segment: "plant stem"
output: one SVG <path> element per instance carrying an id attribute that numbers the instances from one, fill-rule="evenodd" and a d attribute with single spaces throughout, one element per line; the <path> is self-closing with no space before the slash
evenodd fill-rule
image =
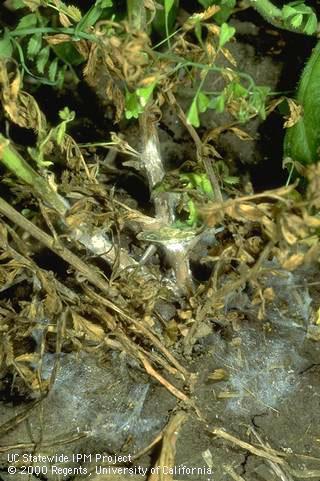
<path id="1" fill-rule="evenodd" d="M 255 9 L 266 19 L 271 23 L 271 21 L 277 18 L 281 19 L 282 15 L 282 11 L 271 2 L 268 0 L 249 0 L 250 5 Z"/>
<path id="2" fill-rule="evenodd" d="M 223 203 L 223 199 L 218 179 L 216 176 L 211 163 L 209 159 L 202 155 L 202 143 L 200 138 L 198 134 L 192 125 L 188 123 L 184 112 L 181 107 L 176 100 L 173 94 L 169 91 L 167 94 L 169 103 L 175 107 L 178 116 L 187 130 L 194 141 L 196 146 L 197 156 L 199 163 L 203 163 L 208 177 L 212 186 L 213 191 L 216 199 L 219 203 Z"/>
<path id="3" fill-rule="evenodd" d="M 174 246 L 167 245 L 165 249 L 166 256 L 168 261 L 173 268 L 175 272 L 176 283 L 180 293 L 183 294 L 191 294 L 194 290 L 194 285 L 192 279 L 192 274 L 190 268 L 189 258 L 188 251 L 189 249 L 180 245 Z"/>
<path id="4" fill-rule="evenodd" d="M 283 18 L 282 9 L 280 9 L 276 6 L 269 0 L 249 0 L 249 4 L 266 20 L 272 25 L 279 28 L 301 34 L 308 35 L 303 28 L 305 27 L 303 21 L 300 26 L 296 28 L 292 26 L 290 26 L 289 22 L 285 22 L 285 19 Z M 317 31 L 312 35 L 317 35 Z"/>
<path id="5" fill-rule="evenodd" d="M 58 193 L 51 189 L 45 179 L 40 176 L 37 172 L 32 169 L 29 165 L 12 146 L 9 140 L 0 134 L 0 161 L 15 175 L 21 180 L 33 188 L 43 200 L 45 202 L 52 207 L 62 216 L 64 216 L 68 208 L 68 204 Z"/>
<path id="6" fill-rule="evenodd" d="M 76 38 L 71 39 L 73 40 L 80 39 L 80 38 L 94 42 L 99 43 L 100 41 L 99 37 L 82 31 L 76 32 L 74 27 L 72 28 L 64 28 L 42 27 L 35 27 L 31 28 L 25 28 L 13 30 L 9 32 L 9 36 L 14 37 L 12 38 L 21 36 L 24 37 L 28 35 L 32 35 L 36 33 L 47 34 L 51 34 L 49 33 L 56 34 L 66 34 Z"/>
<path id="7" fill-rule="evenodd" d="M 1 198 L 0 199 L 0 212 L 32 236 L 51 250 L 68 263 L 88 279 L 89 282 L 97 287 L 109 297 L 109 286 L 100 273 L 98 273 L 91 267 L 53 238 L 38 227 L 28 220 Z M 113 303 L 112 306 L 114 308 Z"/>
<path id="8" fill-rule="evenodd" d="M 113 266 L 118 260 L 120 269 L 132 268 L 138 264 L 122 249 L 117 250 L 107 236 L 103 233 L 98 231 L 93 234 L 92 227 L 88 224 L 81 224 L 79 227 L 70 229 L 68 222 L 65 216 L 69 207 L 69 203 L 49 186 L 45 179 L 38 174 L 20 155 L 5 137 L 0 134 L 0 162 L 19 179 L 26 184 L 32 187 L 41 200 L 57 211 L 60 216 L 61 224 L 62 228 L 67 231 L 69 237 L 79 242 L 95 255 L 98 255 Z"/>

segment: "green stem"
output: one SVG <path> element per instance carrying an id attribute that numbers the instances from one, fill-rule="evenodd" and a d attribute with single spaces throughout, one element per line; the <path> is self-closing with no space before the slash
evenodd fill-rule
<path id="1" fill-rule="evenodd" d="M 95 42 L 99 42 L 98 37 L 82 31 L 76 32 L 74 28 L 63 28 L 41 27 L 36 27 L 32 28 L 27 28 L 17 29 L 8 33 L 12 37 L 18 37 L 22 36 L 23 37 L 27 35 L 32 35 L 36 33 L 48 34 L 53 33 L 70 35 L 72 37 L 76 37 L 72 40 L 82 39 L 89 40 Z"/>
<path id="2" fill-rule="evenodd" d="M 0 162 L 23 182 L 31 186 L 41 198 L 44 201 L 54 208 L 62 216 L 67 212 L 67 206 L 64 200 L 58 193 L 51 189 L 45 180 L 35 171 L 29 165 L 12 146 L 9 140 L 0 134 Z"/>
<path id="3" fill-rule="evenodd" d="M 269 21 L 280 17 L 281 20 L 282 15 L 282 11 L 271 2 L 268 0 L 249 0 L 249 2 L 253 8 L 257 10 L 261 15 Z"/>

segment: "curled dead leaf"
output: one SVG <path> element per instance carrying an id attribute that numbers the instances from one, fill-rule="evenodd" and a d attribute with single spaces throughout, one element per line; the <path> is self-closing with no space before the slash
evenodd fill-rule
<path id="1" fill-rule="evenodd" d="M 287 100 L 290 112 L 289 116 L 284 124 L 284 128 L 289 128 L 293 126 L 300 120 L 302 113 L 302 106 L 296 103 L 293 99 L 289 98 L 285 99 Z"/>
<path id="2" fill-rule="evenodd" d="M 297 267 L 301 266 L 304 260 L 304 256 L 305 257 L 303 253 L 298 253 L 300 254 L 294 254 L 292 255 L 282 263 L 282 267 L 287 270 L 290 271 L 294 271 Z"/>
<path id="3" fill-rule="evenodd" d="M 0 59 L 0 78 L 1 100 L 4 109 L 10 120 L 22 127 L 34 129 L 37 133 L 44 131 L 46 124 L 45 118 L 36 101 L 29 93 L 20 90 L 21 84 L 21 79 L 18 65 L 14 61 L 6 59 Z"/>
<path id="4" fill-rule="evenodd" d="M 70 35 L 64 34 L 55 34 L 57 35 L 45 36 L 44 38 L 47 42 L 48 44 L 53 45 L 57 45 L 63 43 L 70 42 L 71 40 L 71 39 Z"/>
<path id="5" fill-rule="evenodd" d="M 88 320 L 76 312 L 72 312 L 73 325 L 74 329 L 78 335 L 82 336 L 84 335 L 86 340 L 91 341 L 100 342 L 104 340 L 105 336 L 104 331 L 102 327 Z"/>
<path id="6" fill-rule="evenodd" d="M 228 373 L 222 368 L 218 368 L 220 369 L 215 369 L 212 373 L 208 375 L 208 380 L 210 380 L 216 382 L 222 381 L 228 379 Z"/>
<path id="7" fill-rule="evenodd" d="M 253 137 L 243 130 L 237 127 L 231 127 L 227 129 L 229 130 L 233 133 L 241 140 L 246 141 L 250 141 L 254 140 Z"/>

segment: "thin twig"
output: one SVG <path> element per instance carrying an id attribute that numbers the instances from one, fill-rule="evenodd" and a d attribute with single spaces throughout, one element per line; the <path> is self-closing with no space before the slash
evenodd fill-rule
<path id="1" fill-rule="evenodd" d="M 103 279 L 102 275 L 94 271 L 92 267 L 81 260 L 81 259 L 60 243 L 57 243 L 55 239 L 43 231 L 24 217 L 17 211 L 1 198 L 0 199 L 0 213 L 1 213 L 28 233 L 55 253 L 73 267 L 77 271 L 81 273 L 89 282 L 103 292 L 107 296 L 109 296 L 109 284 Z M 127 318 L 129 316 L 115 304 L 107 299 L 105 299 L 105 303 L 114 311 Z"/>
<path id="2" fill-rule="evenodd" d="M 203 163 L 207 174 L 212 186 L 215 196 L 217 202 L 222 203 L 223 199 L 218 180 L 213 169 L 210 161 L 206 157 L 202 155 L 203 145 L 199 136 L 193 126 L 188 123 L 185 114 L 172 93 L 173 92 L 168 92 L 167 94 L 170 104 L 176 108 L 177 114 L 183 124 L 187 130 L 194 141 L 195 142 L 198 160 Z"/>

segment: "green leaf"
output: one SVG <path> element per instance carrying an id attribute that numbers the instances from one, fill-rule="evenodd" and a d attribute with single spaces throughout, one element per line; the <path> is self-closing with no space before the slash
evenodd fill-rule
<path id="1" fill-rule="evenodd" d="M 139 114 L 143 112 L 143 110 L 140 103 L 139 98 L 136 92 L 131 93 L 127 91 L 126 94 L 126 103 L 125 101 L 126 106 L 125 115 L 127 119 L 135 118 L 139 118 Z"/>
<path id="2" fill-rule="evenodd" d="M 236 98 L 246 97 L 248 95 L 248 91 L 244 86 L 237 82 L 232 82 L 229 86 L 228 91 L 233 94 L 233 97 Z"/>
<path id="3" fill-rule="evenodd" d="M 309 35 L 313 35 L 317 30 L 318 20 L 317 22 L 317 17 L 313 12 L 309 17 L 304 28 L 304 32 Z"/>
<path id="4" fill-rule="evenodd" d="M 49 78 L 50 81 L 53 82 L 55 81 L 57 72 L 58 64 L 58 60 L 56 57 L 51 63 L 50 65 L 48 74 Z"/>
<path id="5" fill-rule="evenodd" d="M 208 108 L 210 101 L 209 97 L 202 92 L 199 92 L 198 97 L 198 108 L 201 113 L 204 113 Z"/>
<path id="6" fill-rule="evenodd" d="M 140 99 L 140 103 L 142 107 L 145 107 L 150 97 L 151 96 L 156 85 L 156 82 L 154 82 L 149 85 L 149 86 L 137 89 L 136 92 L 138 96 Z"/>
<path id="7" fill-rule="evenodd" d="M 200 21 L 199 21 L 195 23 L 194 30 L 195 34 L 199 44 L 201 45 L 203 44 L 202 35 L 202 26 Z"/>
<path id="8" fill-rule="evenodd" d="M 284 145 L 284 157 L 288 157 L 304 165 L 314 163 L 319 161 L 320 132 L 320 104 L 319 89 L 320 67 L 320 42 L 318 42 L 311 55 L 306 65 L 301 78 L 296 98 L 303 109 L 303 115 L 296 124 L 286 130 Z"/>
<path id="9" fill-rule="evenodd" d="M 6 6 L 8 9 L 13 11 L 18 10 L 26 7 L 23 1 L 21 0 L 7 0 L 6 5 Z"/>
<path id="10" fill-rule="evenodd" d="M 302 14 L 298 14 L 294 16 L 293 16 L 291 20 L 290 21 L 291 25 L 295 28 L 297 28 L 301 26 L 303 18 L 303 16 Z"/>
<path id="11" fill-rule="evenodd" d="M 94 5 L 85 13 L 80 21 L 77 25 L 76 27 L 76 31 L 84 31 L 88 28 L 92 26 L 98 21 L 102 14 L 104 9 L 107 8 L 112 7 L 113 3 L 111 0 L 96 0 L 95 5 Z"/>
<path id="12" fill-rule="evenodd" d="M 65 75 L 66 66 L 63 67 L 65 68 L 60 68 L 57 73 L 56 80 L 56 85 L 58 89 L 62 89 L 64 83 Z"/>
<path id="13" fill-rule="evenodd" d="M 164 0 L 164 4 L 165 12 L 166 16 L 168 16 L 170 12 L 174 5 L 175 1 L 176 0 Z"/>
<path id="14" fill-rule="evenodd" d="M 263 121 L 266 117 L 266 112 L 265 108 L 267 96 L 268 96 L 270 92 L 270 88 L 268 87 L 260 86 L 262 87 L 256 86 L 255 87 L 249 98 L 249 105 L 250 109 L 259 114 Z"/>
<path id="15" fill-rule="evenodd" d="M 207 9 L 207 8 L 215 3 L 213 0 L 198 0 L 198 4 L 199 2 L 203 7 Z"/>
<path id="16" fill-rule="evenodd" d="M 312 8 L 307 5 L 299 0 L 299 1 L 290 3 L 282 7 L 282 16 L 286 21 L 287 25 L 300 30 L 302 24 L 305 24 L 302 29 L 305 34 L 311 35 L 315 33 L 317 29 L 317 18 Z"/>
<path id="17" fill-rule="evenodd" d="M 284 5 L 284 7 L 282 9 L 282 15 L 284 19 L 286 19 L 296 14 L 296 9 L 292 7 L 289 5 Z"/>
<path id="18" fill-rule="evenodd" d="M 187 221 L 187 225 L 191 226 L 195 226 L 198 222 L 199 218 L 198 211 L 194 202 L 190 199 L 187 203 L 187 205 L 189 213 Z"/>
<path id="19" fill-rule="evenodd" d="M 97 0 L 96 2 L 96 6 L 98 6 L 104 9 L 105 8 L 109 8 L 113 6 L 113 1 L 111 0 Z"/>
<path id="20" fill-rule="evenodd" d="M 36 61 L 36 65 L 37 71 L 41 74 L 45 73 L 44 72 L 45 67 L 49 59 L 50 52 L 50 48 L 48 45 L 41 50 L 37 56 Z"/>
<path id="21" fill-rule="evenodd" d="M 165 25 L 166 35 L 168 38 L 168 45 L 170 49 L 170 41 L 169 37 L 170 33 L 170 25 L 169 27 L 170 19 L 170 13 L 173 8 L 174 4 L 175 4 L 175 0 L 164 0 L 165 19 Z"/>
<path id="22" fill-rule="evenodd" d="M 84 59 L 75 47 L 72 42 L 63 42 L 65 43 L 58 44 L 51 47 L 58 57 L 67 63 L 75 66 L 79 65 L 84 62 Z"/>
<path id="23" fill-rule="evenodd" d="M 64 121 L 69 122 L 73 120 L 74 120 L 75 116 L 75 112 L 74 111 L 70 111 L 70 110 L 67 106 L 63 109 L 59 111 L 59 115 L 60 119 Z"/>
<path id="24" fill-rule="evenodd" d="M 219 45 L 220 49 L 221 48 L 234 36 L 235 32 L 236 31 L 234 27 L 229 26 L 227 23 L 223 23 L 220 28 Z"/>
<path id="25" fill-rule="evenodd" d="M 4 58 L 11 57 L 13 50 L 9 33 L 6 29 L 3 36 L 0 40 L 0 58 Z"/>
<path id="26" fill-rule="evenodd" d="M 220 11 L 219 11 L 214 15 L 214 19 L 217 23 L 219 25 L 227 21 L 230 16 L 233 12 L 234 8 L 236 4 L 236 0 L 223 0 L 220 2 L 216 2 L 214 3 L 218 3 L 220 7 Z"/>
<path id="27" fill-rule="evenodd" d="M 228 184 L 230 185 L 234 185 L 238 184 L 240 180 L 239 177 L 233 176 L 225 176 L 227 177 L 223 177 L 223 181 Z"/>
<path id="28" fill-rule="evenodd" d="M 27 55 L 29 59 L 33 59 L 39 52 L 41 48 L 42 44 L 42 35 L 41 33 L 37 33 L 33 35 L 30 37 L 27 48 Z"/>
<path id="29" fill-rule="evenodd" d="M 152 22 L 152 27 L 158 34 L 161 38 L 165 38 L 171 33 L 175 23 L 179 1 L 180 0 L 158 0 L 159 7 L 164 7 L 162 8 L 156 8 L 155 16 Z"/>
<path id="30" fill-rule="evenodd" d="M 190 124 L 195 127 L 199 127 L 200 125 L 198 110 L 197 105 L 197 99 L 195 96 L 187 114 L 187 122 Z"/>
<path id="31" fill-rule="evenodd" d="M 17 29 L 29 28 L 36 27 L 38 20 L 37 16 L 35 13 L 31 13 L 27 15 L 26 15 L 20 19 L 20 20 L 16 28 Z"/>
<path id="32" fill-rule="evenodd" d="M 216 110 L 217 113 L 221 113 L 224 112 L 225 104 L 225 96 L 222 94 L 218 96 L 211 99 L 208 107 Z"/>

